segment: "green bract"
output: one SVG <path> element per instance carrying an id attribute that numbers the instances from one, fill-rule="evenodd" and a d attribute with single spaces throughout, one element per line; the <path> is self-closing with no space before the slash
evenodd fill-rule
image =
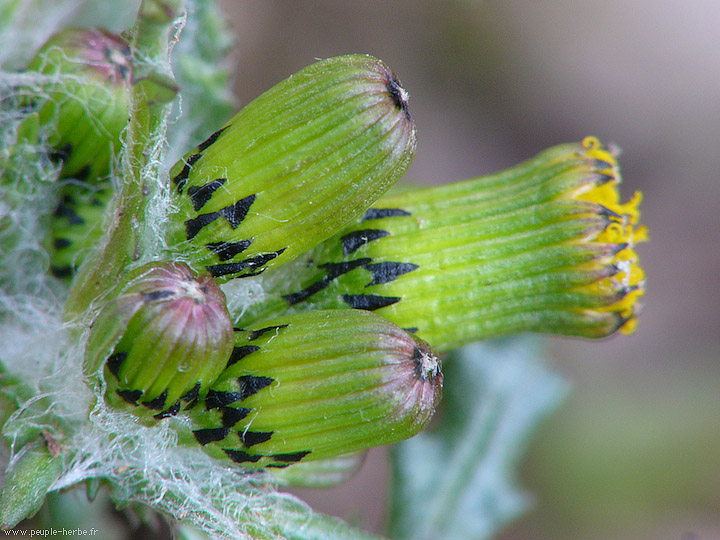
<path id="1" fill-rule="evenodd" d="M 369 56 L 355 55 L 327 59 L 305 68 L 269 90 L 245 107 L 223 127 L 189 153 L 170 170 L 173 202 L 177 207 L 167 242 L 194 266 L 222 279 L 253 276 L 272 266 L 288 261 L 331 235 L 347 222 L 360 214 L 392 185 L 407 170 L 415 150 L 415 127 L 407 111 L 406 93 L 390 70 L 380 61 Z"/>
<path id="2" fill-rule="evenodd" d="M 185 435 L 185 444 L 200 444 L 211 455 L 250 467 L 283 467 L 292 463 L 325 458 L 397 441 L 413 436 L 427 425 L 441 396 L 442 378 L 439 361 L 427 344 L 379 316 L 357 310 L 331 310 L 291 315 L 236 331 L 234 348 L 226 368 L 213 384 L 203 403 L 188 413 L 192 420 L 193 432 Z"/>

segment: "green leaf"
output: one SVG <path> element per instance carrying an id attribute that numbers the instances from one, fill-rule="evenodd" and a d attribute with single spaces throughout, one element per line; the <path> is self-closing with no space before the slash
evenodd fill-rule
<path id="1" fill-rule="evenodd" d="M 31 517 L 40 509 L 49 489 L 62 473 L 62 459 L 58 456 L 53 456 L 44 444 L 24 449 L 11 464 L 8 469 L 0 494 L 0 528 L 4 530 L 10 529 L 26 518 Z"/>
<path id="2" fill-rule="evenodd" d="M 529 506 L 528 497 L 516 488 L 515 469 L 533 429 L 561 401 L 567 385 L 538 361 L 538 340 L 525 338 L 469 345 L 451 355 L 444 364 L 445 377 L 443 406 L 438 414 L 440 423 L 437 428 L 398 445 L 393 452 L 395 475 L 391 530 L 393 538 L 419 540 L 477 540 L 487 538 Z"/>

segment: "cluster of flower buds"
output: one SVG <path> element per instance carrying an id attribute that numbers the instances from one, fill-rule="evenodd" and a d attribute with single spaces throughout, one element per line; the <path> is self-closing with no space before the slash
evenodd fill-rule
<path id="1" fill-rule="evenodd" d="M 639 194 L 628 203 L 619 203 L 616 157 L 593 138 L 552 148 L 505 172 L 442 186 L 384 194 L 409 167 L 415 148 L 415 126 L 408 112 L 406 91 L 386 65 L 371 56 L 353 55 L 323 60 L 305 68 L 256 99 L 187 154 L 170 171 L 164 259 L 185 262 L 153 262 L 130 271 L 103 303 L 88 340 L 85 370 L 90 381 L 103 381 L 107 403 L 138 415 L 143 423 L 173 422 L 180 444 L 200 447 L 214 457 L 249 467 L 283 467 L 302 461 L 323 460 L 410 437 L 427 425 L 442 395 L 440 361 L 427 342 L 441 352 L 478 339 L 525 331 L 596 337 L 633 330 L 645 280 L 633 247 L 647 236 L 638 222 Z M 105 33 L 90 30 L 59 35 L 47 44 L 30 67 L 57 76 L 58 85 L 39 111 L 43 118 L 54 118 L 53 142 L 64 153 L 63 176 L 105 175 L 127 113 L 127 89 L 131 71 L 125 44 Z M 95 231 L 112 192 L 72 184 L 62 197 L 52 230 L 56 272 L 70 273 L 82 255 L 77 247 L 97 240 Z M 229 313 L 220 282 L 240 278 L 253 279 L 261 273 L 266 295 L 241 314 Z"/>
<path id="2" fill-rule="evenodd" d="M 427 425 L 441 397 L 442 379 L 439 359 L 426 343 L 378 315 L 349 309 L 291 315 L 233 330 L 218 281 L 254 276 L 315 246 L 358 216 L 406 171 L 415 149 L 415 126 L 407 110 L 406 93 L 390 70 L 378 59 L 356 55 L 323 60 L 290 77 L 244 108 L 236 117 L 185 156 L 170 172 L 172 195 L 177 211 L 170 215 L 169 248 L 200 272 L 183 263 L 150 263 L 131 272 L 99 312 L 87 344 L 86 373 L 92 379 L 105 381 L 105 400 L 113 406 L 134 412 L 147 424 L 178 419 L 179 444 L 200 447 L 211 455 L 248 467 L 285 467 L 293 463 L 324 459 L 411 437 Z"/>
<path id="3" fill-rule="evenodd" d="M 286 316 L 255 327 L 233 330 L 221 290 L 211 276 L 196 277 L 185 263 L 151 263 L 132 272 L 114 299 L 106 303 L 94 323 L 88 344 L 85 371 L 91 379 L 106 381 L 106 400 L 113 406 L 134 412 L 148 425 L 177 415 L 189 421 L 192 429 L 180 428 L 180 444 L 200 446 L 211 455 L 250 467 L 281 467 L 303 460 L 322 459 L 411 437 L 427 425 L 441 397 L 442 381 L 439 359 L 426 344 L 378 315 L 354 310 L 316 311 Z"/>

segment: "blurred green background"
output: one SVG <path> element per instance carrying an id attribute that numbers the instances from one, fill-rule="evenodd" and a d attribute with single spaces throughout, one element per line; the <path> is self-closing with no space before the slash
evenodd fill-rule
<path id="1" fill-rule="evenodd" d="M 372 54 L 388 62 L 410 92 L 410 109 L 418 126 L 418 154 L 406 178 L 417 183 L 442 183 L 496 171 L 533 155 L 546 147 L 592 134 L 622 147 L 623 199 L 643 189 L 643 220 L 650 228 L 652 241 L 638 249 L 648 276 L 648 290 L 636 335 L 597 342 L 549 339 L 548 360 L 574 384 L 571 396 L 536 434 L 522 472 L 523 483 L 535 498 L 535 509 L 502 533 L 501 540 L 608 540 L 707 540 L 720 538 L 720 233 L 720 153 L 717 146 L 720 127 L 720 4 L 715 0 L 657 2 L 649 0 L 557 1 L 335 1 L 225 0 L 224 5 L 237 40 L 230 61 L 240 105 L 317 58 L 355 52 Z M 344 487 L 322 492 L 300 491 L 314 506 L 380 532 L 384 519 L 387 471 L 383 450 L 372 451 L 359 475 Z"/>

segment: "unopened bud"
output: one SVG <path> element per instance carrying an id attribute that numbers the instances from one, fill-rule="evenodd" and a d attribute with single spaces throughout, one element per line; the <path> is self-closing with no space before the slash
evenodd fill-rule
<path id="1" fill-rule="evenodd" d="M 51 81 L 43 89 L 47 95 L 47 101 L 43 102 L 39 110 L 41 123 L 52 127 L 47 140 L 63 163 L 62 176 L 86 179 L 107 176 L 113 155 L 120 150 L 120 134 L 126 125 L 128 117 L 128 90 L 131 78 L 131 63 L 128 45 L 121 37 L 103 30 L 88 28 L 69 28 L 55 35 L 43 46 L 28 66 L 28 71 L 36 71 L 50 77 Z"/>
<path id="2" fill-rule="evenodd" d="M 355 310 L 332 310 L 311 312 L 287 316 L 243 330 L 236 330 L 235 345 L 225 370 L 211 387 L 202 406 L 190 411 L 194 427 L 192 438 L 188 434 L 185 443 L 200 444 L 209 454 L 250 467 L 283 467 L 297 462 L 326 458 L 398 441 L 413 436 L 427 425 L 441 397 L 442 377 L 439 360 L 427 344 L 379 316 Z"/>
<path id="3" fill-rule="evenodd" d="M 394 183 L 409 166 L 415 147 L 415 127 L 407 109 L 407 94 L 391 71 L 380 61 L 369 56 L 353 55 L 327 59 L 305 68 L 274 87 L 246 106 L 227 124 L 190 152 L 171 169 L 172 191 L 179 210 L 173 217 L 176 229 L 170 233 L 169 243 L 189 257 L 193 265 L 204 268 L 213 276 L 222 279 L 241 278 L 259 274 L 271 266 L 284 263 L 330 236 L 351 219 L 359 215 Z"/>
<path id="4" fill-rule="evenodd" d="M 118 295 L 103 307 L 93 326 L 87 347 L 86 372 L 89 376 L 96 375 L 103 364 L 108 403 L 118 406 L 130 406 L 140 416 L 161 419 L 193 406 L 206 395 L 209 386 L 224 369 L 233 347 L 233 332 L 223 293 L 210 276 L 196 277 L 185 263 L 150 263 L 134 272 Z"/>

